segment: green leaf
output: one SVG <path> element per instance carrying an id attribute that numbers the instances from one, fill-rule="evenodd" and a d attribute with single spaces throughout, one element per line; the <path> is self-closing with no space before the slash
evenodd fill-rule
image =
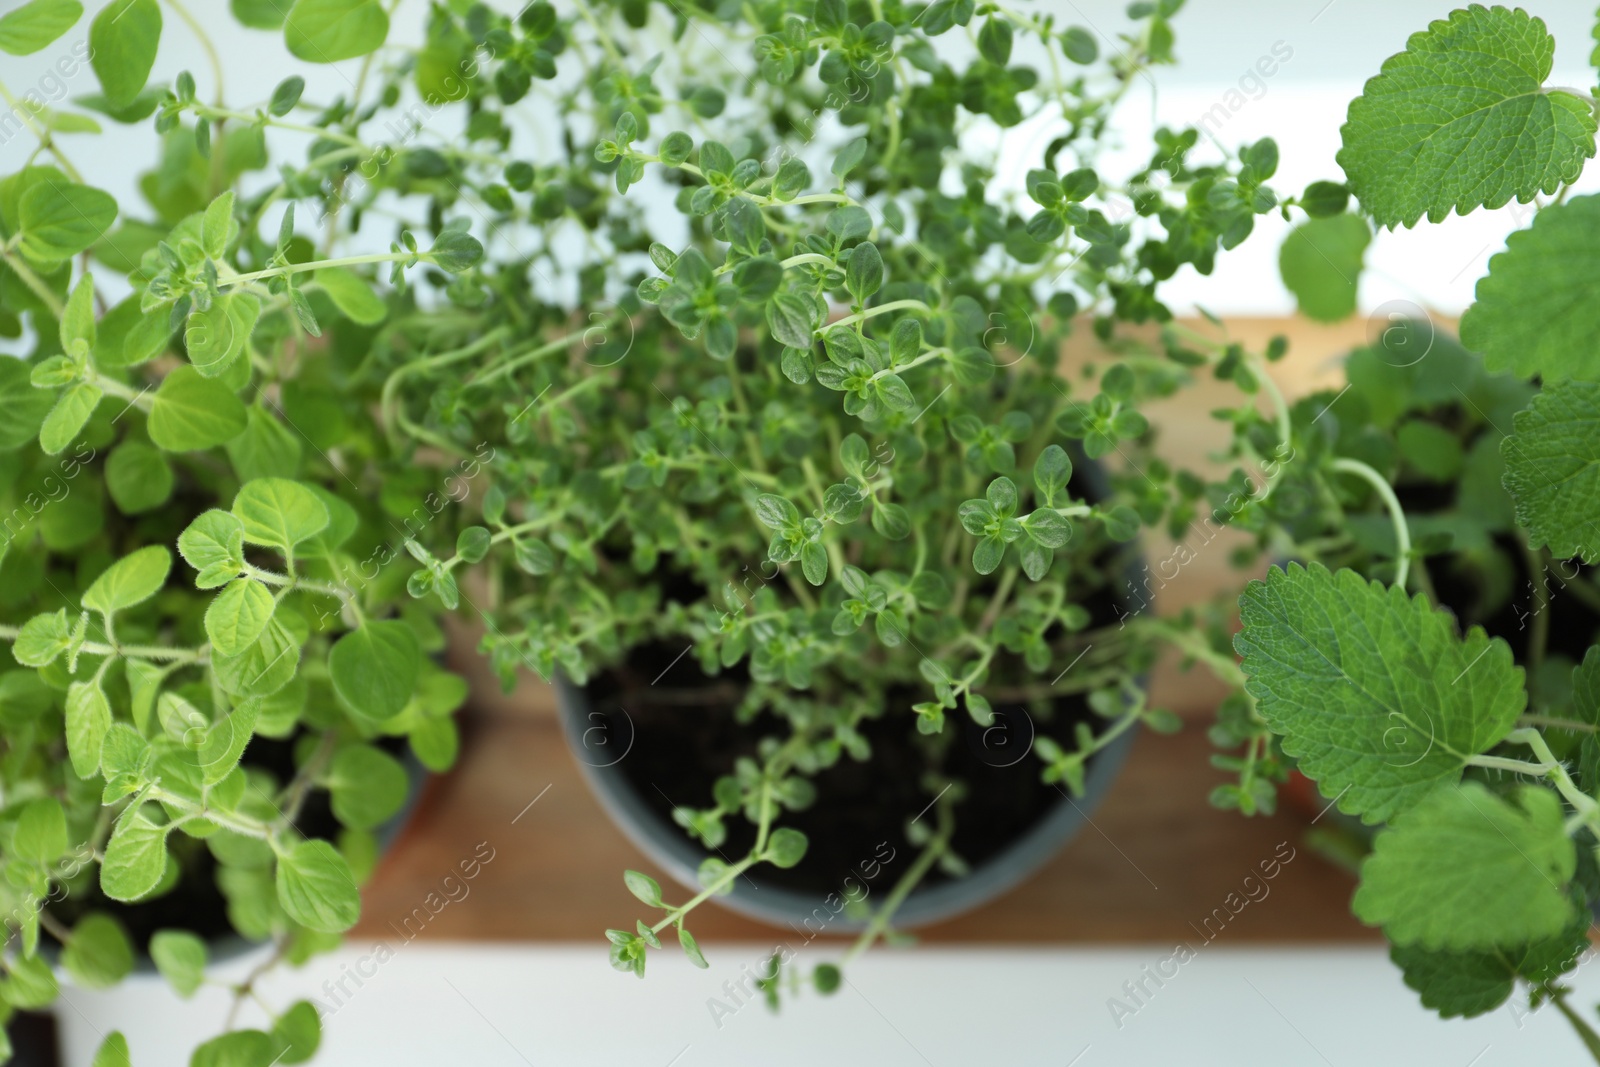
<path id="1" fill-rule="evenodd" d="M 264 478 L 251 481 L 241 487 L 230 509 L 242 523 L 244 541 L 274 547 L 291 556 L 295 546 L 315 536 L 328 526 L 330 519 L 328 508 L 311 490 L 296 482 L 281 478 Z"/>
<path id="2" fill-rule="evenodd" d="M 1575 556 L 1590 564 L 1600 562 L 1600 462 L 1600 382 L 1568 380 L 1550 384 L 1513 418 L 1513 432 L 1500 443 L 1505 465 L 1504 485 L 1515 504 L 1517 522 L 1528 529 L 1531 547 L 1548 546 L 1553 556 L 1563 559 Z"/>
<path id="3" fill-rule="evenodd" d="M 185 321 L 183 335 L 185 350 L 191 365 L 208 379 L 222 376 L 242 350 L 245 339 L 237 330 L 232 307 L 237 297 L 255 299 L 248 294 L 225 293 L 214 299 L 208 308 L 192 312 Z"/>
<path id="4" fill-rule="evenodd" d="M 12 852 L 15 857 L 43 866 L 53 863 L 67 851 L 68 841 L 65 814 L 60 802 L 52 797 L 41 797 L 30 801 L 23 807 L 13 831 Z"/>
<path id="5" fill-rule="evenodd" d="M 242 697 L 266 697 L 280 690 L 292 680 L 299 665 L 300 644 L 286 627 L 274 616 L 255 643 L 241 653 L 231 656 L 218 654 L 213 656 L 212 665 L 215 677 L 227 693 Z"/>
<path id="6" fill-rule="evenodd" d="M 222 259 L 238 231 L 238 225 L 233 217 L 234 193 L 229 189 L 213 199 L 203 214 L 201 232 L 203 246 L 207 256 L 215 260 Z"/>
<path id="7" fill-rule="evenodd" d="M 328 653 L 328 669 L 335 693 L 362 719 L 374 723 L 387 721 L 401 712 L 412 697 L 420 667 L 421 653 L 414 633 L 406 623 L 394 619 L 368 623 L 340 638 Z"/>
<path id="8" fill-rule="evenodd" d="M 1576 848 L 1566 833 L 1560 797 L 1543 787 L 1523 787 L 1509 802 L 1475 781 L 1438 787 L 1376 837 L 1372 854 L 1365 860 L 1351 910 L 1365 923 L 1382 927 L 1392 943 L 1435 950 L 1512 949 L 1531 941 L 1559 936 L 1574 920 L 1576 910 L 1566 887 L 1576 868 Z"/>
<path id="9" fill-rule="evenodd" d="M 761 494 L 755 502 L 756 516 L 763 525 L 773 530 L 783 530 L 799 527 L 802 518 L 797 507 L 786 498 L 773 494 Z"/>
<path id="10" fill-rule="evenodd" d="M 149 895 L 160 883 L 167 864 L 166 837 L 169 827 L 155 824 L 140 809 L 127 813 L 119 819 L 107 845 L 100 873 L 101 890 L 111 899 L 126 902 L 137 901 Z"/>
<path id="11" fill-rule="evenodd" d="M 279 902 L 290 919 L 312 930 L 328 933 L 341 933 L 354 925 L 360 915 L 360 897 L 348 864 L 333 846 L 326 841 L 301 839 L 291 843 L 279 850 L 275 885 Z"/>
<path id="12" fill-rule="evenodd" d="M 80 778 L 89 779 L 98 772 L 102 745 L 112 723 L 112 712 L 107 698 L 95 681 L 72 682 L 69 687 L 65 705 L 65 729 L 68 754 L 75 772 Z"/>
<path id="13" fill-rule="evenodd" d="M 846 287 L 859 303 L 863 303 L 881 287 L 884 267 L 882 258 L 876 246 L 870 242 L 862 242 L 849 255 L 846 271 Z"/>
<path id="14" fill-rule="evenodd" d="M 462 273 L 482 260 L 483 250 L 481 243 L 469 234 L 458 230 L 447 230 L 438 237 L 427 254 L 439 268 L 449 273 Z"/>
<path id="15" fill-rule="evenodd" d="M 42 423 L 55 404 L 55 400 L 49 391 L 36 388 L 31 384 L 29 365 L 18 359 L 0 356 L 0 452 L 8 452 L 24 446 L 37 437 Z"/>
<path id="16" fill-rule="evenodd" d="M 73 289 L 65 305 L 58 332 L 63 351 L 75 362 L 81 364 L 85 361 L 94 345 L 96 337 L 96 325 L 94 315 L 94 286 L 91 274 L 85 273 Z"/>
<path id="17" fill-rule="evenodd" d="M 237 578 L 226 585 L 207 608 L 204 619 L 205 630 L 212 646 L 219 654 L 231 656 L 238 655 L 256 642 L 272 618 L 276 605 L 275 597 L 262 583 L 250 578 Z"/>
<path id="18" fill-rule="evenodd" d="M 698 945 L 696 940 L 680 922 L 677 927 L 679 942 L 690 962 L 695 966 L 701 969 L 708 969 L 709 965 Z"/>
<path id="19" fill-rule="evenodd" d="M 347 826 L 359 829 L 375 828 L 397 813 L 404 804 L 409 788 L 409 781 L 403 766 L 392 756 L 368 744 L 350 744 L 341 749 L 331 765 L 327 785 L 331 795 L 331 806 L 336 817 Z"/>
<path id="20" fill-rule="evenodd" d="M 117 215 L 117 201 L 106 192 L 70 181 L 52 168 L 33 168 L 24 173 L 37 176 L 25 187 L 15 205 L 17 228 L 20 232 L 20 248 L 29 259 L 49 265 L 75 256 L 104 237 Z"/>
<path id="21" fill-rule="evenodd" d="M 234 514 L 218 509 L 211 509 L 201 514 L 179 535 L 178 546 L 181 556 L 199 573 L 195 581 L 198 588 L 213 588 L 224 584 L 238 575 L 244 566 L 243 555 L 244 524 Z"/>
<path id="22" fill-rule="evenodd" d="M 89 1067 L 132 1067 L 131 1057 L 126 1038 L 119 1032 L 115 1031 L 106 1036 L 96 1053 Z"/>
<path id="23" fill-rule="evenodd" d="M 220 380 L 204 378 L 194 367 L 184 365 L 171 370 L 154 395 L 147 430 L 153 443 L 167 451 L 194 451 L 207 449 L 226 442 L 243 431 L 247 422 L 246 408 L 236 395 Z"/>
<path id="24" fill-rule="evenodd" d="M 276 1053 L 272 1036 L 258 1029 L 242 1029 L 231 1031 L 211 1039 L 196 1047 L 189 1061 L 189 1067 L 274 1067 L 272 1058 Z"/>
<path id="25" fill-rule="evenodd" d="M 82 596 L 81 603 L 84 608 L 108 615 L 134 606 L 155 595 L 165 583 L 171 568 L 172 559 L 170 551 L 163 545 L 149 545 L 134 552 L 114 563 L 99 575 Z"/>
<path id="26" fill-rule="evenodd" d="M 22 625 L 12 647 L 12 653 L 17 662 L 24 666 L 37 668 L 47 666 L 68 650 L 72 639 L 72 633 L 64 608 L 52 613 L 35 615 Z"/>
<path id="27" fill-rule="evenodd" d="M 1061 446 L 1052 444 L 1046 447 L 1037 458 L 1032 472 L 1035 486 L 1044 506 L 1052 506 L 1055 499 L 1064 492 L 1071 478 L 1072 466 L 1070 458 Z"/>
<path id="28" fill-rule="evenodd" d="M 1456 783 L 1468 759 L 1493 747 L 1511 730 L 1526 701 L 1522 673 L 1504 640 L 1488 638 L 1476 627 L 1462 640 L 1450 613 L 1432 608 L 1424 597 L 1408 598 L 1402 590 L 1368 582 L 1349 569 L 1333 574 L 1317 563 L 1306 569 L 1292 563 L 1287 571 L 1273 567 L 1265 581 L 1252 581 L 1240 599 L 1242 630 L 1234 642 L 1260 712 L 1299 767 L 1341 810 L 1373 823 L 1392 819 L 1444 783 Z"/>
<path id="29" fill-rule="evenodd" d="M 314 1056 L 320 1044 L 321 1032 L 320 1019 L 315 1006 L 309 1001 L 302 1000 L 294 1003 L 275 1020 L 270 1035 L 274 1045 L 275 1063 L 288 1064 L 306 1063 Z"/>
<path id="30" fill-rule="evenodd" d="M 92 22 L 89 35 L 90 61 L 108 101 L 114 108 L 129 105 L 145 86 L 156 57 L 162 29 L 162 14 L 157 0 L 113 0 Z"/>
<path id="31" fill-rule="evenodd" d="M 98 386 L 85 382 L 80 382 L 71 386 L 61 393 L 56 403 L 44 420 L 39 433 L 40 448 L 48 455 L 55 455 L 64 451 L 74 440 L 92 415 L 103 394 Z"/>
<path id="32" fill-rule="evenodd" d="M 1432 951 L 1415 946 L 1396 946 L 1391 949 L 1391 960 L 1402 969 L 1405 984 L 1419 993 L 1423 1004 L 1446 1018 L 1479 1016 L 1500 1006 L 1512 993 L 1516 977 L 1535 985 L 1554 980 L 1574 966 L 1580 953 L 1589 947 L 1586 934 L 1588 922 L 1581 920 L 1563 934 L 1505 951 L 1481 952 Z"/>
<path id="33" fill-rule="evenodd" d="M 338 309 L 349 319 L 361 325 L 376 325 L 386 317 L 387 307 L 366 281 L 354 272 L 344 268 L 321 268 L 316 273 L 316 283 L 322 287 Z"/>
<path id="34" fill-rule="evenodd" d="M 242 754 L 252 737 L 262 706 L 260 699 L 246 699 L 238 704 L 231 712 L 207 728 L 202 743 L 194 755 L 205 785 L 214 785 L 228 776 L 237 766 Z"/>
<path id="35" fill-rule="evenodd" d="M 17 955 L 7 962 L 9 975 L 6 981 L 0 985 L 0 993 L 8 1006 L 29 1009 L 47 1008 L 59 998 L 59 985 L 51 966 L 42 955 L 29 956 Z"/>
<path id="36" fill-rule="evenodd" d="M 314 63 L 332 63 L 369 54 L 383 45 L 389 31 L 389 18 L 379 0 L 297 0 L 287 17 L 284 27 L 286 44 L 290 52 L 298 58 Z"/>
<path id="37" fill-rule="evenodd" d="M 59 38 L 78 21 L 83 12 L 82 5 L 76 0 L 31 0 L 0 18 L 0 50 L 13 55 L 26 55 L 39 51 Z"/>
<path id="38" fill-rule="evenodd" d="M 625 885 L 634 896 L 649 907 L 664 908 L 659 884 L 654 878 L 637 871 L 629 869 L 624 872 Z"/>
<path id="39" fill-rule="evenodd" d="M 1542 21 L 1519 9 L 1487 8 L 1474 4 L 1410 37 L 1405 51 L 1389 58 L 1350 106 L 1337 158 L 1364 210 L 1385 226 L 1414 225 L 1425 213 L 1432 222 L 1442 221 L 1453 209 L 1463 215 L 1480 206 L 1496 209 L 1514 198 L 1526 204 L 1539 192 L 1549 194 L 1576 178 L 1595 148 L 1596 120 L 1589 104 L 1569 91 L 1543 88 L 1553 63 L 1554 41 Z"/>
<path id="40" fill-rule="evenodd" d="M 254 29 L 277 30 L 283 26 L 288 9 L 285 0 L 230 0 L 230 8 L 235 18 L 243 25 Z"/>
<path id="41" fill-rule="evenodd" d="M 119 510 L 126 515 L 141 514 L 158 508 L 170 498 L 175 482 L 174 473 L 161 452 L 139 440 L 125 440 L 108 455 L 105 470 L 106 487 Z"/>
<path id="42" fill-rule="evenodd" d="M 1347 214 L 1302 222 L 1291 231 L 1280 251 L 1279 270 L 1285 285 L 1295 296 L 1301 312 L 1315 321 L 1332 322 L 1345 318 L 1355 311 L 1358 285 L 1365 252 L 1372 236 L 1366 220 Z"/>
<path id="43" fill-rule="evenodd" d="M 771 832 L 763 858 L 777 867 L 786 869 L 795 866 L 804 856 L 809 844 L 807 836 L 799 830 L 787 827 L 781 827 Z"/>
<path id="44" fill-rule="evenodd" d="M 115 985 L 132 971 L 134 960 L 132 947 L 122 925 L 110 915 L 100 912 L 91 912 L 80 920 L 73 929 L 67 945 L 62 955 L 62 964 L 79 985 L 89 989 L 104 989 Z"/>
<path id="45" fill-rule="evenodd" d="M 803 574 L 808 582 L 814 586 L 821 586 L 827 578 L 829 567 L 828 553 L 823 545 L 816 541 L 807 541 L 802 547 L 800 556 Z"/>
<path id="46" fill-rule="evenodd" d="M 1540 376 L 1548 381 L 1572 377 L 1600 380 L 1600 350 L 1593 342 L 1600 330 L 1600 223 L 1600 195 L 1588 195 L 1540 209 L 1529 228 L 1510 233 L 1504 249 L 1489 260 L 1489 272 L 1476 283 L 1476 301 L 1463 316 L 1460 327 L 1462 345 L 1485 356 L 1485 364 L 1490 371 L 1512 371 L 1524 377 Z"/>
<path id="47" fill-rule="evenodd" d="M 428 718 L 410 732 L 409 739 L 412 751 L 422 765 L 435 773 L 442 773 L 453 766 L 459 752 L 459 734 L 453 721 L 448 718 Z"/>
<path id="48" fill-rule="evenodd" d="M 186 930 L 159 930 L 150 938 L 149 949 L 151 958 L 162 975 L 183 998 L 191 997 L 202 983 L 208 956 L 205 944 L 198 936 Z"/>
<path id="49" fill-rule="evenodd" d="M 303 453 L 300 436 L 278 418 L 259 405 L 248 408 L 246 430 L 226 443 L 225 448 L 236 473 L 242 482 L 263 478 L 292 478 L 298 473 Z"/>
<path id="50" fill-rule="evenodd" d="M 807 298 L 785 291 L 780 291 L 773 296 L 766 305 L 766 318 L 771 336 L 782 344 L 796 349 L 809 350 L 813 347 L 813 337 L 815 325 L 814 308 Z"/>

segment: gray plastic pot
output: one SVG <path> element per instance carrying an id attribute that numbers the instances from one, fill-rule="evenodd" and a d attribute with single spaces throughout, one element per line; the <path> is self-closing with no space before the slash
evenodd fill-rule
<path id="1" fill-rule="evenodd" d="M 594 708 L 585 691 L 559 676 L 556 685 L 562 727 L 592 791 L 615 823 L 646 856 L 684 887 L 698 891 L 697 870 L 711 854 L 652 806 L 629 779 L 624 769 L 634 730 L 624 711 Z M 1084 798 L 1072 800 L 1064 796 L 1037 824 L 959 879 L 913 890 L 896 913 L 895 926 L 912 927 L 939 922 L 979 907 L 1022 883 L 1078 833 L 1117 775 L 1138 731 L 1130 729 L 1092 758 L 1087 769 Z M 787 928 L 802 924 L 821 908 L 831 912 L 822 896 L 763 883 L 759 866 L 734 882 L 732 892 L 714 899 L 725 907 L 751 918 Z M 829 932 L 860 930 L 866 923 L 842 911 L 828 919 Z"/>

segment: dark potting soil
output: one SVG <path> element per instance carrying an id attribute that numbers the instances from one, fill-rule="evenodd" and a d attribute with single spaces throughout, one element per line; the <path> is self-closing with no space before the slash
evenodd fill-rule
<path id="1" fill-rule="evenodd" d="M 1576 561 L 1553 560 L 1539 574 L 1533 571 L 1519 541 L 1514 535 L 1496 534 L 1490 539 L 1512 568 L 1510 595 L 1504 602 L 1484 610 L 1484 591 L 1476 576 L 1445 553 L 1426 560 L 1438 603 L 1455 613 L 1462 628 L 1481 626 L 1489 636 L 1503 638 L 1511 647 L 1519 662 L 1524 662 L 1535 623 L 1541 613 L 1548 617 L 1547 655 L 1561 655 L 1575 663 L 1582 660 L 1588 648 L 1600 637 L 1600 617 L 1576 595 L 1562 590 L 1576 578 L 1589 576 L 1592 569 Z M 1419 515 L 1446 511 L 1450 504 L 1449 495 L 1442 487 L 1401 484 L 1395 491 L 1406 514 Z M 1546 602 L 1542 609 L 1538 606 L 1538 590 L 1542 585 Z"/>
<path id="2" fill-rule="evenodd" d="M 709 678 L 679 643 L 635 647 L 624 664 L 593 677 L 584 691 L 593 709 L 625 708 L 633 727 L 633 745 L 619 766 L 636 792 L 675 833 L 685 833 L 671 821 L 674 807 L 710 808 L 713 780 L 731 773 L 738 756 L 755 757 L 760 737 L 788 737 L 787 726 L 768 711 L 741 725 L 733 714 L 749 678 L 742 665 Z M 804 859 L 790 870 L 763 865 L 750 873 L 754 882 L 810 894 L 842 893 L 842 880 L 872 874 L 893 885 L 918 851 L 906 838 L 905 826 L 927 809 L 921 825 L 933 827 L 932 796 L 921 784 L 929 768 L 930 739 L 917 734 L 911 705 L 931 694 L 908 690 L 891 693 L 881 713 L 856 727 L 871 745 L 871 758 L 861 763 L 842 753 L 837 763 L 812 777 L 817 799 L 803 812 L 782 811 L 777 824 L 804 831 L 810 842 Z M 1004 850 L 1066 800 L 1063 792 L 1040 781 L 1041 763 L 1031 752 L 1032 737 L 1046 734 L 1071 751 L 1076 724 L 1106 725 L 1076 693 L 1029 710 L 1020 702 L 993 701 L 996 724 L 987 730 L 972 723 L 964 709 L 948 710 L 945 731 L 954 733 L 937 764 L 939 773 L 966 783 L 969 793 L 955 808 L 954 852 L 974 868 Z M 1026 670 L 1019 657 L 1001 652 L 991 666 L 989 690 L 1049 680 Z M 729 835 L 718 851 L 732 860 L 745 855 L 754 844 L 755 827 L 738 812 L 723 820 Z M 1107 625 L 1117 617 L 1115 597 L 1105 588 L 1078 602 L 1091 612 L 1092 625 Z M 926 886 L 951 880 L 935 867 L 921 883 Z M 1097 565 L 1111 567 L 1117 553 L 1108 550 Z"/>

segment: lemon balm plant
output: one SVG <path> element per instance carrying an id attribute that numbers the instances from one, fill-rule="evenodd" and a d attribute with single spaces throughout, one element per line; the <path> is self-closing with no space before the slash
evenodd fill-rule
<path id="1" fill-rule="evenodd" d="M 1600 651 L 1594 647 L 1600 603 L 1591 567 L 1600 557 L 1596 468 L 1596 292 L 1590 264 L 1600 199 L 1569 194 L 1595 149 L 1597 99 L 1588 90 L 1548 85 L 1556 43 L 1543 22 L 1524 10 L 1472 5 L 1415 32 L 1350 105 L 1338 159 L 1358 211 L 1304 224 L 1294 241 L 1357 269 L 1372 225 L 1409 227 L 1516 201 L 1531 219 L 1491 260 L 1454 343 L 1425 322 L 1397 322 L 1377 345 L 1351 355 L 1348 391 L 1311 397 L 1290 414 L 1297 447 L 1324 451 L 1345 474 L 1329 486 L 1332 506 L 1304 510 L 1294 540 L 1309 563 L 1276 568 L 1241 597 L 1242 700 L 1331 804 L 1377 829 L 1353 902 L 1355 915 L 1384 931 L 1408 985 L 1445 1018 L 1484 1014 L 1522 991 L 1533 1010 L 1552 1003 L 1600 1059 L 1592 1014 L 1573 1003 L 1568 977 L 1584 955 L 1600 881 L 1596 746 L 1600 722 Z M 1353 275 L 1285 250 L 1285 279 L 1317 308 L 1353 310 Z"/>

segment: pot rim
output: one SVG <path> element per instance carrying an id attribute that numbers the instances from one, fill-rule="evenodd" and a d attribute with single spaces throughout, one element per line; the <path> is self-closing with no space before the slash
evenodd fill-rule
<path id="1" fill-rule="evenodd" d="M 1030 877 L 1079 832 L 1115 780 L 1139 730 L 1137 726 L 1122 734 L 1088 760 L 1083 798 L 1075 800 L 1066 793 L 1038 822 L 967 874 L 940 885 L 916 888 L 896 910 L 894 926 L 908 928 L 930 925 L 971 910 L 1006 893 Z M 697 874 L 700 863 L 713 855 L 647 803 L 617 762 L 601 768 L 577 758 L 580 771 L 607 814 L 637 848 L 683 887 L 700 891 Z M 771 885 L 752 888 L 752 882 L 740 877 L 729 892 L 710 899 L 739 914 L 777 926 L 790 926 L 814 917 L 819 908 L 827 918 L 823 927 L 833 932 L 859 932 L 871 921 L 828 909 L 825 897 Z M 562 731 L 576 757 L 591 709 L 585 691 L 560 672 L 555 680 Z"/>

